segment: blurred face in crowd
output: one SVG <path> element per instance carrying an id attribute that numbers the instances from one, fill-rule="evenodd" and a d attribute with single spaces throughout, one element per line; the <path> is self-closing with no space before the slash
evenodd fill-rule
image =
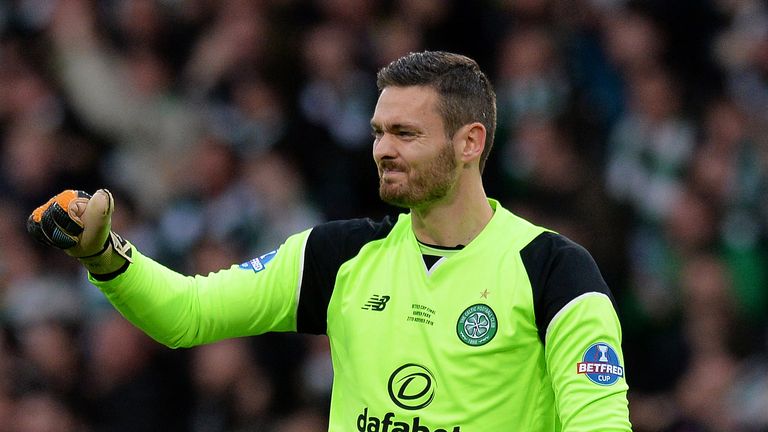
<path id="1" fill-rule="evenodd" d="M 373 154 L 378 170 L 380 181 L 379 192 L 382 200 L 393 205 L 410 208 L 421 208 L 437 202 L 449 195 L 457 183 L 460 171 L 452 139 L 447 136 L 443 120 L 438 110 L 439 95 L 431 87 L 419 86 L 396 87 L 392 86 L 384 88 L 380 95 L 371 123 L 374 137 Z"/>

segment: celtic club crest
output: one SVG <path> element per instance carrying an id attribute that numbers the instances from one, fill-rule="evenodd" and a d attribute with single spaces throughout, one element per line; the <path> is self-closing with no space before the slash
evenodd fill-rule
<path id="1" fill-rule="evenodd" d="M 493 339 L 497 331 L 497 320 L 494 311 L 488 306 L 484 304 L 476 304 L 464 310 L 457 321 L 457 334 L 461 341 L 470 346 L 479 346 L 484 345 Z"/>

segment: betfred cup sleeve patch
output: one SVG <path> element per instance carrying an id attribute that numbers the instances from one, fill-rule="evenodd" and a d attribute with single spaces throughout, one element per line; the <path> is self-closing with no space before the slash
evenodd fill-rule
<path id="1" fill-rule="evenodd" d="M 585 375 L 589 380 L 596 384 L 606 386 L 615 384 L 618 380 L 624 376 L 624 370 L 616 351 L 612 346 L 606 343 L 598 342 L 590 346 L 585 352 L 583 356 L 582 361 L 577 363 L 577 373 Z"/>
<path id="2" fill-rule="evenodd" d="M 239 265 L 239 268 L 245 270 L 251 270 L 257 273 L 263 270 L 269 262 L 273 259 L 277 252 L 277 250 L 272 251 L 258 257 L 254 258 Z"/>

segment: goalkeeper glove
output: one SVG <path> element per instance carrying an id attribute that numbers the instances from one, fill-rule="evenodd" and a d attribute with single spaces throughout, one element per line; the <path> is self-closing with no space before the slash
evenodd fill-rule
<path id="1" fill-rule="evenodd" d="M 118 235 L 111 231 L 111 217 L 114 206 L 114 199 L 108 190 L 100 189 L 92 196 L 82 191 L 66 190 L 60 193 L 33 211 L 27 220 L 27 231 L 37 240 L 44 244 L 63 249 L 67 254 L 76 258 L 94 275 L 115 275 L 125 270 L 131 261 L 131 246 Z"/>

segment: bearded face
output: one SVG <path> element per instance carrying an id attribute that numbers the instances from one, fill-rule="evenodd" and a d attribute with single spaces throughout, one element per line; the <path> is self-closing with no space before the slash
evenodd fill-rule
<path id="1" fill-rule="evenodd" d="M 454 154 L 452 143 L 449 141 L 442 145 L 438 153 L 430 160 L 425 161 L 417 165 L 413 165 L 403 162 L 384 160 L 379 163 L 379 174 L 380 178 L 379 191 L 380 196 L 383 201 L 393 205 L 408 208 L 417 208 L 433 203 L 442 199 L 452 190 L 456 182 L 456 172 L 457 164 Z M 400 175 L 387 175 L 391 172 L 396 172 Z"/>
<path id="2" fill-rule="evenodd" d="M 422 86 L 386 87 L 380 95 L 371 123 L 374 137 L 373 156 L 377 165 L 380 180 L 379 191 L 382 200 L 393 205 L 409 208 L 422 208 L 445 198 L 455 188 L 460 174 L 457 168 L 459 163 L 455 151 L 455 143 L 446 133 L 443 119 L 438 109 L 439 96 L 434 89 Z"/>

